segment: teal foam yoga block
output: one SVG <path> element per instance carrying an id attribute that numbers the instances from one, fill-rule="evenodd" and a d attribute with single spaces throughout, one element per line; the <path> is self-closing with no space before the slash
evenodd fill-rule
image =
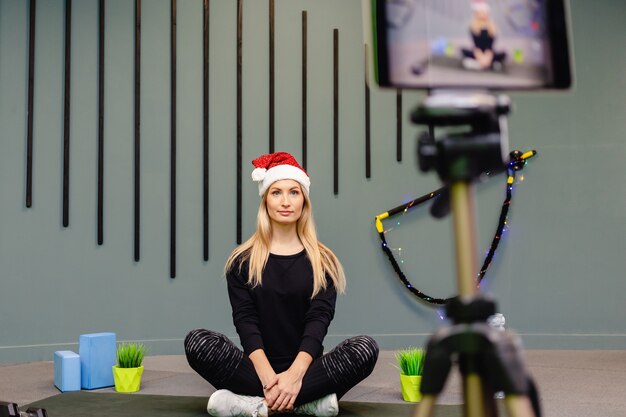
<path id="1" fill-rule="evenodd" d="M 113 386 L 114 382 L 112 368 L 116 363 L 116 337 L 115 333 L 96 333 L 80 335 L 79 340 L 79 351 L 81 366 L 81 385 L 83 389 L 94 389 Z"/>
<path id="2" fill-rule="evenodd" d="M 54 384 L 61 392 L 76 391 L 81 391 L 81 365 L 79 355 L 71 351 L 58 351 L 54 353 Z"/>

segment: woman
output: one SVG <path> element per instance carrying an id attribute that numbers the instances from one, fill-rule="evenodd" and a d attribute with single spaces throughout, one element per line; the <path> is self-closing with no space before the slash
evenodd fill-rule
<path id="1" fill-rule="evenodd" d="M 491 8 L 486 2 L 481 0 L 472 2 L 473 18 L 470 24 L 470 33 L 474 45 L 472 49 L 462 47 L 463 63 L 464 68 L 475 70 L 494 70 L 498 71 L 503 69 L 504 62 L 507 54 L 503 51 L 495 51 L 493 45 L 497 35 L 497 28 L 490 14 Z"/>
<path id="2" fill-rule="evenodd" d="M 343 268 L 333 252 L 317 240 L 309 196 L 310 179 L 293 157 L 283 151 L 255 158 L 252 179 L 258 183 L 261 198 L 256 231 L 250 239 L 235 249 L 227 260 L 225 268 L 233 319 L 243 350 L 238 348 L 222 334 L 202 329 L 192 330 L 184 341 L 189 365 L 218 390 L 210 397 L 207 407 L 208 413 L 216 417 L 255 416 L 264 417 L 272 413 L 283 412 L 331 417 L 338 415 L 338 399 L 372 372 L 378 356 L 377 342 L 367 336 L 359 336 L 346 340 L 324 355 L 322 343 L 334 314 L 336 295 L 343 292 L 346 284 Z"/>

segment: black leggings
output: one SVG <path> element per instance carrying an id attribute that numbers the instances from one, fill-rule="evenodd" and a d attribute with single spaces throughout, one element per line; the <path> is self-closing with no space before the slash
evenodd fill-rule
<path id="1" fill-rule="evenodd" d="M 239 394 L 264 397 L 262 386 L 251 361 L 235 344 L 222 334 L 204 329 L 195 329 L 188 334 L 184 341 L 187 360 L 193 369 L 217 389 L 227 389 Z M 303 379 L 302 387 L 295 401 L 295 406 L 309 402 L 335 392 L 339 399 L 349 390 L 369 375 L 373 370 L 378 357 L 379 350 L 376 342 L 370 336 L 357 336 L 344 341 L 329 352 L 313 361 Z"/>

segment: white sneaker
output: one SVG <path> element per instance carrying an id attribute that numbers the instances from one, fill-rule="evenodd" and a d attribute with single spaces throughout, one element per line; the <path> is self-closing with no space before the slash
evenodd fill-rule
<path id="1" fill-rule="evenodd" d="M 492 63 L 492 69 L 497 72 L 500 72 L 504 70 L 504 67 L 502 63 L 498 61 Z"/>
<path id="2" fill-rule="evenodd" d="M 294 414 L 322 417 L 334 417 L 338 415 L 339 409 L 338 402 L 336 394 L 333 393 L 321 398 L 299 406 L 294 408 Z"/>
<path id="3" fill-rule="evenodd" d="M 462 61 L 462 66 L 466 69 L 471 70 L 475 70 L 477 71 L 482 69 L 478 61 L 474 59 L 470 58 L 464 58 Z"/>
<path id="4" fill-rule="evenodd" d="M 207 406 L 207 410 L 210 415 L 214 417 L 268 417 L 268 409 L 262 397 L 255 397 L 235 394 L 228 390 L 222 389 L 214 392 L 209 399 Z"/>

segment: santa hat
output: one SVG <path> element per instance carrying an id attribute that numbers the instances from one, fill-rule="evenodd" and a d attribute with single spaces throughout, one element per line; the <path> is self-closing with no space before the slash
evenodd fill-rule
<path id="1" fill-rule="evenodd" d="M 308 195 L 309 192 L 310 180 L 307 174 L 304 170 L 298 163 L 292 155 L 286 152 L 276 152 L 271 154 L 263 155 L 251 161 L 255 168 L 252 173 L 252 179 L 258 183 L 259 191 L 259 195 L 262 196 L 272 183 L 280 180 L 289 179 L 299 182 Z"/>
<path id="2" fill-rule="evenodd" d="M 471 6 L 472 10 L 477 11 L 481 11 L 488 12 L 490 11 L 490 7 L 488 3 L 486 1 L 482 0 L 473 0 Z"/>

